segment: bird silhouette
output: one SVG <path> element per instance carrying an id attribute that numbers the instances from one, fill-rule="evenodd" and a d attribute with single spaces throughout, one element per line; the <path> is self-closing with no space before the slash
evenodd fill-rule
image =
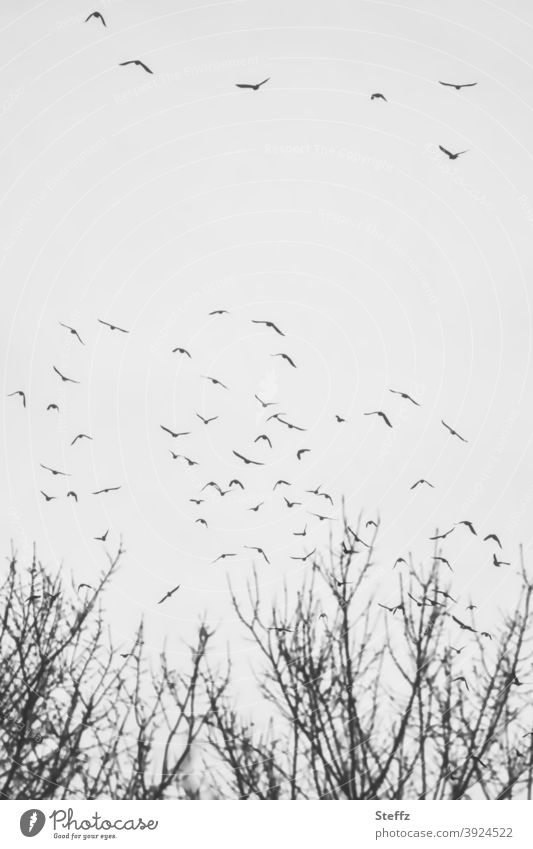
<path id="1" fill-rule="evenodd" d="M 189 432 L 175 432 L 166 426 L 160 425 L 160 428 L 164 431 L 171 435 L 171 437 L 176 438 L 182 436 L 188 435 L 191 433 Z"/>
<path id="2" fill-rule="evenodd" d="M 455 522 L 456 526 L 461 525 L 463 525 L 467 527 L 473 535 L 477 535 L 477 533 L 471 521 L 465 520 L 463 520 L 456 523 Z"/>
<path id="3" fill-rule="evenodd" d="M 90 436 L 84 433 L 78 433 L 74 438 L 70 444 L 71 446 L 75 444 L 78 440 L 83 439 L 93 440 L 94 439 Z"/>
<path id="4" fill-rule="evenodd" d="M 80 583 L 78 586 L 77 591 L 79 592 L 81 588 L 84 588 L 93 589 L 93 587 L 87 583 Z"/>
<path id="5" fill-rule="evenodd" d="M 177 347 L 172 350 L 172 353 L 176 353 L 176 352 L 180 354 L 185 355 L 190 358 L 192 358 L 190 352 L 184 348 L 180 347 Z"/>
<path id="6" fill-rule="evenodd" d="M 469 150 L 460 151 L 456 153 L 453 153 L 448 150 L 441 145 L 439 145 L 439 149 L 451 160 L 455 160 L 461 155 L 465 154 Z"/>
<path id="7" fill-rule="evenodd" d="M 441 420 L 442 425 L 449 431 L 451 435 L 456 437 L 460 439 L 462 441 L 466 443 L 468 441 L 465 439 L 457 432 L 445 422 Z"/>
<path id="8" fill-rule="evenodd" d="M 407 565 L 407 560 L 403 557 L 398 557 L 395 561 L 393 567 L 394 569 L 398 564 L 402 563 Z"/>
<path id="9" fill-rule="evenodd" d="M 209 381 L 214 385 L 219 386 L 227 390 L 228 388 L 226 385 L 219 380 L 210 376 L 202 375 L 203 378 Z"/>
<path id="10" fill-rule="evenodd" d="M 399 390 L 388 389 L 393 394 L 399 395 L 402 399 L 408 400 L 412 403 L 417 406 L 420 406 L 420 403 L 418 402 L 407 393 Z"/>
<path id="11" fill-rule="evenodd" d="M 291 485 L 288 481 L 280 479 L 274 484 L 273 489 L 274 491 L 278 486 L 282 485 L 286 485 L 289 486 Z"/>
<path id="12" fill-rule="evenodd" d="M 304 562 L 312 556 L 316 552 L 316 548 L 314 548 L 314 549 L 305 555 L 301 556 L 291 556 L 290 559 Z"/>
<path id="13" fill-rule="evenodd" d="M 222 309 L 217 309 L 210 312 L 209 311 L 209 315 L 213 316 L 214 315 L 218 315 L 229 314 L 228 310 Z"/>
<path id="14" fill-rule="evenodd" d="M 411 490 L 415 489 L 418 485 L 425 484 L 432 488 L 435 486 L 425 479 L 418 479 L 410 488 Z"/>
<path id="15" fill-rule="evenodd" d="M 16 391 L 10 393 L 6 396 L 9 397 L 16 396 L 20 396 L 22 400 L 23 407 L 25 408 L 26 406 L 26 396 L 24 391 L 20 390 L 16 390 Z"/>
<path id="16" fill-rule="evenodd" d="M 394 615 L 398 610 L 404 610 L 404 606 L 403 604 L 399 604 L 391 607 L 383 604 L 382 603 L 377 603 L 379 604 L 377 605 L 390 612 Z"/>
<path id="17" fill-rule="evenodd" d="M 70 473 L 66 473 L 62 471 L 57 470 L 47 466 L 47 465 L 40 463 L 40 466 L 44 469 L 50 472 L 51 472 L 52 475 L 57 476 L 57 475 L 64 476 L 71 476 Z"/>
<path id="18" fill-rule="evenodd" d="M 55 411 L 59 412 L 59 406 L 55 403 L 51 403 L 47 405 L 46 410 L 49 411 Z"/>
<path id="19" fill-rule="evenodd" d="M 390 421 L 386 415 L 383 411 L 373 411 L 371 412 L 364 413 L 365 416 L 376 415 L 380 416 L 387 425 L 392 429 L 392 425 Z"/>
<path id="20" fill-rule="evenodd" d="M 435 540 L 444 539 L 448 536 L 453 532 L 455 528 L 453 526 L 451 529 L 446 532 L 444 532 L 441 534 L 437 534 L 429 538 L 431 540 Z"/>
<path id="21" fill-rule="evenodd" d="M 98 318 L 98 322 L 105 326 L 106 326 L 112 331 L 117 330 L 120 332 L 125 333 L 129 333 L 129 331 L 105 321 Z"/>
<path id="22" fill-rule="evenodd" d="M 195 520 L 195 523 L 198 523 L 205 527 L 206 529 L 208 528 L 208 524 L 206 520 L 203 518 L 199 518 Z"/>
<path id="23" fill-rule="evenodd" d="M 494 533 L 489 534 L 483 538 L 483 541 L 487 541 L 491 540 L 495 541 L 500 548 L 501 549 L 502 547 L 501 542 L 498 536 Z"/>
<path id="24" fill-rule="evenodd" d="M 441 556 L 433 556 L 433 561 L 437 562 L 441 562 L 445 564 L 450 570 L 450 571 L 454 571 L 451 565 L 447 559 Z"/>
<path id="25" fill-rule="evenodd" d="M 232 479 L 229 483 L 228 486 L 230 487 L 234 486 L 238 486 L 243 490 L 244 490 L 244 486 L 240 480 L 236 479 Z"/>
<path id="26" fill-rule="evenodd" d="M 202 487 L 202 491 L 210 487 L 217 489 L 220 493 L 221 489 L 219 485 L 219 484 L 214 481 L 210 481 Z"/>
<path id="27" fill-rule="evenodd" d="M 165 600 L 171 598 L 175 592 L 179 589 L 181 585 L 177 585 L 177 586 L 167 592 L 158 602 L 158 604 L 162 604 Z"/>
<path id="28" fill-rule="evenodd" d="M 368 527 L 372 527 L 370 526 L 377 528 L 378 526 L 378 524 L 373 520 L 368 520 L 365 526 Z"/>
<path id="29" fill-rule="evenodd" d="M 293 535 L 298 536 L 306 536 L 307 532 L 307 525 L 305 525 L 303 531 L 295 532 L 293 532 Z"/>
<path id="30" fill-rule="evenodd" d="M 284 500 L 288 508 L 291 509 L 296 506 L 301 506 L 301 502 L 293 501 L 291 501 L 285 497 L 284 496 Z"/>
<path id="31" fill-rule="evenodd" d="M 463 88 L 468 87 L 472 87 L 477 85 L 477 82 L 475 82 L 467 84 L 456 84 L 440 81 L 438 81 L 442 86 L 451 87 L 457 90 L 461 90 Z"/>
<path id="32" fill-rule="evenodd" d="M 252 323 L 263 325 L 273 330 L 278 334 L 282 336 L 286 336 L 277 326 L 274 322 L 267 320 L 255 320 L 251 319 Z"/>
<path id="33" fill-rule="evenodd" d="M 381 93 L 377 92 L 371 95 L 371 100 L 380 99 L 386 102 L 387 102 L 387 98 Z"/>
<path id="34" fill-rule="evenodd" d="M 199 462 L 191 459 L 185 455 L 178 454 L 177 457 L 178 458 L 184 459 L 188 466 L 191 467 L 197 465 L 199 465 Z"/>
<path id="35" fill-rule="evenodd" d="M 256 505 L 248 508 L 247 508 L 249 511 L 258 512 L 260 508 L 264 503 L 265 502 L 261 502 Z"/>
<path id="36" fill-rule="evenodd" d="M 267 408 L 270 406 L 277 405 L 277 402 L 266 402 L 261 399 L 257 394 L 254 394 L 254 396 L 259 402 L 263 408 Z"/>
<path id="37" fill-rule="evenodd" d="M 281 414 L 277 414 L 268 418 L 269 421 L 272 418 L 276 419 L 280 423 L 286 426 L 291 430 L 296 430 L 300 432 L 305 432 L 306 429 L 300 426 L 295 425 L 292 423 L 286 421 L 280 417 Z"/>
<path id="38" fill-rule="evenodd" d="M 267 78 L 262 81 L 256 84 L 244 84 L 242 83 L 238 84 L 234 84 L 239 88 L 244 89 L 248 89 L 258 91 L 260 87 L 270 80 L 270 78 Z"/>
<path id="39" fill-rule="evenodd" d="M 302 456 L 306 453 L 308 453 L 312 450 L 311 449 L 303 448 L 301 449 L 299 449 L 296 454 L 298 460 L 301 460 Z"/>
<path id="40" fill-rule="evenodd" d="M 244 545 L 244 548 L 255 551 L 262 556 L 267 563 L 270 564 L 270 560 L 269 559 L 262 548 L 261 547 Z"/>
<path id="41" fill-rule="evenodd" d="M 109 528 L 105 533 L 100 536 L 98 536 L 94 538 L 95 540 L 105 542 L 107 538 L 109 532 Z"/>
<path id="42" fill-rule="evenodd" d="M 41 490 L 40 491 L 41 493 L 44 497 L 47 503 L 48 502 L 52 500 L 54 500 L 58 497 L 49 495 L 48 494 Z"/>
<path id="43" fill-rule="evenodd" d="M 338 423 L 342 423 L 346 422 L 346 419 L 337 414 L 335 414 L 335 418 L 337 422 Z"/>
<path id="44" fill-rule="evenodd" d="M 74 328 L 61 322 L 59 322 L 60 326 L 61 326 L 66 329 L 69 330 L 70 334 L 75 336 L 83 346 L 85 344 L 81 338 L 77 330 Z"/>
<path id="45" fill-rule="evenodd" d="M 458 676 L 454 678 L 453 677 L 452 681 L 458 681 L 465 684 L 467 690 L 469 690 L 470 689 L 466 679 L 464 676 Z"/>
<path id="46" fill-rule="evenodd" d="M 473 633 L 477 633 L 477 631 L 472 627 L 463 622 L 455 616 L 452 614 L 450 614 L 451 618 L 460 626 L 461 630 L 467 630 Z"/>
<path id="47" fill-rule="evenodd" d="M 230 557 L 234 557 L 237 556 L 236 553 L 222 553 L 216 558 L 212 561 L 213 563 L 219 561 L 217 560 L 222 560 Z"/>
<path id="48" fill-rule="evenodd" d="M 322 492 L 316 493 L 317 497 L 322 497 L 329 501 L 333 507 L 334 501 L 333 503 L 333 498 L 328 493 Z"/>
<path id="49" fill-rule="evenodd" d="M 238 452 L 234 450 L 231 450 L 233 454 L 240 459 L 247 465 L 251 464 L 256 465 L 265 465 L 263 462 L 252 460 L 246 457 Z"/>
<path id="50" fill-rule="evenodd" d="M 293 368 L 297 368 L 295 363 L 290 356 L 285 353 L 277 353 L 275 354 L 271 354 L 272 357 L 280 357 L 282 358 L 290 364 Z"/>
<path id="51" fill-rule="evenodd" d="M 498 559 L 495 553 L 493 556 L 493 565 L 496 567 L 500 567 L 503 565 L 511 565 L 510 562 L 497 560 Z"/>
<path id="52" fill-rule="evenodd" d="M 204 499 L 201 499 L 189 498 L 189 501 L 193 503 L 198 506 L 202 503 L 204 503 Z"/>
<path id="53" fill-rule="evenodd" d="M 52 367 L 54 372 L 60 377 L 63 382 L 71 382 L 79 385 L 79 381 L 67 377 L 61 373 L 57 367 L 53 366 Z"/>
<path id="54" fill-rule="evenodd" d="M 332 517 L 325 516 L 321 514 L 318 514 L 314 512 L 310 511 L 308 511 L 310 516 L 311 515 L 315 517 L 320 521 L 334 521 L 334 518 Z"/>
<path id="55" fill-rule="evenodd" d="M 220 417 L 218 416 L 214 416 L 209 418 L 205 418 L 199 414 L 197 413 L 196 412 L 196 416 L 202 421 L 204 425 L 208 425 L 211 422 L 216 420 Z"/>
<path id="56" fill-rule="evenodd" d="M 137 60 L 130 60 L 123 62 L 119 63 L 119 66 L 123 66 L 134 65 L 141 67 L 144 71 L 150 74 L 153 74 L 153 72 L 145 63 L 140 60 L 136 59 Z"/>
<path id="57" fill-rule="evenodd" d="M 104 27 L 106 27 L 106 23 L 104 18 L 100 12 L 96 11 L 95 11 L 88 15 L 89 16 L 85 19 L 85 23 L 94 18 L 100 21 Z"/>
<path id="58" fill-rule="evenodd" d="M 272 443 L 268 435 L 264 434 L 260 434 L 254 439 L 254 443 L 256 443 L 261 440 L 262 440 L 266 441 L 269 445 L 269 446 L 272 450 Z"/>
<path id="59" fill-rule="evenodd" d="M 99 490 L 92 493 L 94 495 L 105 494 L 113 491 L 117 491 L 121 489 L 121 486 L 116 486 L 112 487 L 107 487 Z"/>
<path id="60" fill-rule="evenodd" d="M 440 594 L 454 603 L 457 603 L 455 599 L 446 591 L 440 590 L 435 590 L 436 594 Z"/>
<path id="61" fill-rule="evenodd" d="M 77 504 L 78 500 L 78 497 L 76 493 L 77 492 L 70 490 L 72 491 L 67 492 L 67 498 L 69 497 L 73 497 Z"/>

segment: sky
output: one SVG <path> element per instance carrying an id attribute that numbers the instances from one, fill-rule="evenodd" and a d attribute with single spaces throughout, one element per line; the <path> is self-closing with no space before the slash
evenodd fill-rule
<path id="1" fill-rule="evenodd" d="M 381 517 L 375 568 L 384 604 L 396 598 L 391 568 L 399 555 L 427 563 L 434 550 L 428 536 L 466 518 L 479 530 L 475 538 L 463 525 L 446 542 L 446 555 L 454 565 L 453 586 L 465 603 L 475 596 L 482 626 L 490 625 L 497 607 L 513 597 L 520 543 L 531 557 L 533 503 L 530 286 L 533 221 L 531 10 L 530 3 L 340 0 L 324 3 L 242 0 L 188 4 L 165 0 L 105 0 L 97 5 L 108 26 L 87 17 L 94 7 L 79 1 L 4 0 L 0 9 L 1 68 L 0 81 L 0 229 L 2 408 L 0 536 L 7 557 L 11 539 L 23 558 L 35 543 L 43 563 L 91 584 L 105 567 L 105 547 L 93 538 L 109 529 L 107 550 L 115 552 L 121 535 L 126 553 L 105 600 L 116 643 L 126 647 L 141 616 L 146 620 L 148 648 L 157 654 L 163 639 L 178 663 L 201 615 L 219 626 L 217 648 L 249 656 L 228 600 L 228 577 L 241 598 L 255 562 L 266 599 L 279 595 L 284 580 L 296 588 L 307 564 L 292 560 L 340 533 L 343 496 L 350 521 Z M 498 532 L 509 568 L 491 566 L 493 548 L 481 538 Z M 226 487 L 235 476 L 246 486 L 221 497 L 212 489 L 198 492 L 211 479 Z M 274 409 L 306 431 L 292 431 L 266 415 Z M 305 492 L 321 485 L 335 504 Z M 181 590 L 161 606 L 158 598 L 178 583 Z M 8 394 L 20 388 L 27 393 L 27 408 Z M 233 449 L 266 465 L 244 466 Z M 50 475 L 40 464 L 69 472 L 68 479 Z M 393 428 L 365 411 L 385 410 Z M 121 485 L 120 491 L 93 497 L 94 489 Z M 421 406 L 388 392 L 390 388 L 408 392 Z M 284 337 L 252 320 L 273 320 Z M 159 425 L 191 434 L 173 440 Z M 478 84 L 457 91 L 437 81 Z M 119 61 L 143 60 L 154 74 Z M 80 382 L 62 384 L 52 366 Z M 468 441 L 452 437 L 441 424 L 442 418 Z M 467 152 L 452 162 L 438 149 Z M 271 489 L 280 477 L 291 481 L 290 489 Z M 270 79 L 257 91 L 235 87 Z M 245 546 L 262 546 L 270 564 Z M 277 405 L 264 412 L 254 395 Z M 219 418 L 205 427 L 195 413 Z M 98 318 L 129 330 L 111 332 Z M 274 447 L 253 440 L 267 432 Z M 196 461 L 172 460 L 171 449 Z M 83 345 L 60 322 L 76 327 Z M 289 510 L 282 496 L 303 503 Z M 421 477 L 435 485 L 410 488 Z M 224 551 L 239 556 L 212 563 Z M 93 437 L 69 444 L 80 431 Z M 291 355 L 296 368 L 274 354 Z M 309 511 L 332 517 L 320 523 Z M 307 538 L 292 536 L 307 524 Z M 214 375 L 228 390 L 204 379 Z M 46 504 L 40 490 L 58 498 Z M 171 352 L 186 347 L 192 358 Z M 297 461 L 298 448 L 312 449 Z"/>

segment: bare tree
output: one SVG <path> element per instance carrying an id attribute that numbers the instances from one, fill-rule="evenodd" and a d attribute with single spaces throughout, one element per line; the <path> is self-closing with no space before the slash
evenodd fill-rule
<path id="1" fill-rule="evenodd" d="M 178 674 L 171 670 L 164 650 L 155 669 L 150 667 L 144 655 L 142 622 L 127 653 L 116 651 L 104 622 L 101 600 L 104 591 L 118 567 L 122 552 L 120 548 L 94 586 L 70 591 L 34 557 L 28 570 L 21 567 L 13 551 L 6 579 L 0 589 L 1 688 L 0 693 L 0 793 L 2 798 L 81 798 L 160 799 L 170 796 L 197 796 L 197 791 L 186 772 L 205 719 L 197 705 L 201 666 L 212 634 L 205 626 L 200 627 L 188 672 Z"/>
<path id="2" fill-rule="evenodd" d="M 216 671 L 205 676 L 210 705 L 209 738 L 217 757 L 216 790 L 221 796 L 248 799 L 394 799 L 531 798 L 533 774 L 532 691 L 530 680 L 521 676 L 531 668 L 531 586 L 522 564 L 520 596 L 511 614 L 503 617 L 492 633 L 479 630 L 472 610 L 462 619 L 450 586 L 446 564 L 436 559 L 429 570 L 415 570 L 412 560 L 403 562 L 390 574 L 397 593 L 393 603 L 383 604 L 383 588 L 372 581 L 374 538 L 368 548 L 345 522 L 344 537 L 338 550 L 330 546 L 330 556 L 305 563 L 301 588 L 292 602 L 286 587 L 282 606 L 263 604 L 256 572 L 249 585 L 247 603 L 243 605 L 232 591 L 234 611 L 264 659 L 256 678 L 266 719 L 262 727 L 236 709 L 226 686 L 222 688 Z"/>

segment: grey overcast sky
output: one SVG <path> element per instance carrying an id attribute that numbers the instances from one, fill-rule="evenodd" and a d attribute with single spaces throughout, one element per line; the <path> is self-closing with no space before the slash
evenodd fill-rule
<path id="1" fill-rule="evenodd" d="M 247 545 L 263 546 L 272 564 L 255 560 L 266 595 L 278 593 L 283 577 L 296 586 L 306 565 L 288 559 L 326 541 L 328 529 L 306 510 L 332 515 L 337 533 L 343 497 L 349 517 L 382 518 L 376 565 L 384 602 L 393 596 L 392 562 L 411 551 L 418 562 L 431 556 L 431 532 L 468 518 L 480 529 L 476 539 L 463 527 L 447 541 L 446 552 L 455 565 L 454 587 L 465 599 L 474 594 L 482 617 L 512 591 L 520 541 L 531 552 L 533 507 L 531 345 L 531 291 L 533 227 L 531 4 L 524 0 L 375 2 L 358 0 L 177 3 L 173 0 L 3 1 L 0 8 L 1 67 L 0 220 L 2 423 L 0 538 L 7 556 L 10 538 L 23 556 L 35 539 L 41 558 L 89 583 L 104 565 L 103 548 L 92 538 L 109 528 L 110 551 L 124 534 L 124 563 L 106 599 L 116 639 L 126 645 L 141 614 L 155 651 L 165 635 L 177 658 L 201 613 L 221 625 L 221 644 L 238 637 L 226 594 L 228 573 L 240 593 L 253 565 Z M 209 489 L 200 508 L 189 502 L 209 479 L 225 485 L 235 476 L 247 486 L 222 498 Z M 266 419 L 253 393 L 274 402 L 305 434 Z M 500 534 L 510 569 L 493 569 L 491 547 L 479 538 L 492 531 Z M 231 453 L 234 448 L 268 465 L 247 468 Z M 286 338 L 250 321 L 265 318 L 278 323 Z M 321 483 L 336 504 L 304 493 Z M 387 392 L 401 388 L 421 402 L 420 408 Z M 178 582 L 183 589 L 161 607 L 156 600 Z M 192 468 L 170 456 L 170 447 L 200 463 Z M 469 441 L 463 444 L 443 430 L 442 417 Z M 394 429 L 363 412 L 385 409 Z M 160 429 L 160 423 L 192 435 L 174 440 Z M 40 462 L 71 473 L 71 478 L 51 477 Z M 95 498 L 93 489 L 121 484 L 121 491 Z M 459 91 L 439 85 L 438 80 L 479 85 Z M 131 333 L 109 332 L 96 318 L 114 322 Z M 271 489 L 278 477 L 292 482 L 290 493 Z M 271 78 L 257 93 L 235 87 Z M 238 559 L 212 565 L 217 554 L 236 551 Z M 108 27 L 85 17 L 95 8 L 103 13 Z M 451 162 L 437 148 L 469 152 Z M 154 72 L 117 63 L 138 58 Z M 201 378 L 212 374 L 228 385 L 229 392 Z M 80 385 L 60 383 L 53 364 Z M 28 409 L 7 392 L 26 390 Z M 58 324 L 76 326 L 84 346 Z M 178 344 L 190 350 L 192 359 L 170 353 Z M 290 353 L 298 369 L 270 354 Z M 409 488 L 421 476 L 436 488 Z M 220 418 L 205 427 L 194 413 Z M 274 448 L 252 440 L 268 432 Z M 80 495 L 78 505 L 64 497 L 70 487 Z M 304 504 L 288 510 L 282 494 Z M 94 437 L 69 446 L 79 431 Z M 61 497 L 45 504 L 39 490 Z M 300 447 L 313 449 L 299 461 L 294 454 Z M 193 521 L 201 515 L 210 523 L 208 531 Z M 308 522 L 307 538 L 291 536 Z M 60 414 L 45 411 L 51 401 L 60 405 Z M 258 514 L 245 508 L 264 500 Z M 208 317 L 217 307 L 230 315 Z"/>

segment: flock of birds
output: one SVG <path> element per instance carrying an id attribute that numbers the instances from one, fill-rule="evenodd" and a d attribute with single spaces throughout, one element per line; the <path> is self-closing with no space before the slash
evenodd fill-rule
<path id="1" fill-rule="evenodd" d="M 287 414 L 269 409 L 278 405 L 270 399 L 265 400 L 255 393 L 255 399 L 266 419 L 260 433 L 252 435 L 250 448 L 232 448 L 232 455 L 246 468 L 259 469 L 268 465 L 268 453 L 273 450 L 274 436 L 272 432 L 273 426 L 285 428 L 299 439 L 308 429 L 288 419 Z M 189 502 L 197 507 L 204 504 L 208 491 L 223 497 L 236 490 L 246 491 L 246 485 L 237 477 L 233 477 L 225 487 L 213 479 L 206 481 L 197 493 L 191 493 Z M 304 506 L 301 494 L 296 493 L 290 481 L 281 478 L 273 484 L 273 491 L 279 490 L 283 493 L 281 502 L 288 511 Z M 330 513 L 334 507 L 334 498 L 319 485 L 304 492 L 311 495 L 317 505 L 327 503 Z M 253 324 L 264 327 L 277 339 L 286 339 L 285 334 L 276 323 L 269 319 L 251 319 Z M 448 530 L 429 539 L 442 541 L 461 526 L 477 537 L 477 532 L 470 520 L 461 520 Z M 364 416 L 375 417 L 387 428 L 393 428 L 394 416 L 380 409 L 365 411 Z M 168 448 L 172 460 L 182 461 L 189 467 L 201 466 L 200 462 L 187 454 Z M 272 351 L 271 356 L 278 359 L 292 369 L 299 368 L 293 356 L 284 350 Z M 133 66 L 148 74 L 155 73 L 144 61 L 137 58 L 118 62 L 121 67 Z M 160 428 L 173 440 L 185 440 L 193 431 L 178 431 L 161 423 Z M 217 377 L 201 374 L 200 378 L 207 381 L 218 391 L 231 392 L 229 386 Z M 336 517 L 317 509 L 305 511 L 317 523 L 335 521 Z M 420 402 L 403 390 L 389 389 L 390 393 L 402 401 L 420 407 Z M 71 474 L 41 462 L 41 469 L 54 478 L 69 478 Z M 257 83 L 236 83 L 236 88 L 258 92 L 270 81 L 268 77 Z M 271 561 L 262 545 L 245 545 L 244 549 L 251 551 L 269 565 Z M 294 444 L 294 455 L 301 464 L 312 450 L 308 445 Z M 441 424 L 452 438 L 467 444 L 466 439 L 453 427 L 442 419 Z M 84 23 L 97 22 L 107 28 L 107 22 L 100 11 L 92 11 Z M 62 384 L 80 384 L 53 365 L 52 369 Z M 120 490 L 121 485 L 112 485 L 93 490 L 92 496 L 101 496 Z M 205 416 L 195 411 L 196 417 L 205 428 L 218 420 L 219 415 Z M 77 329 L 60 321 L 61 326 L 73 336 L 81 346 L 86 345 Z M 128 334 L 129 330 L 99 318 L 98 322 L 113 332 Z M 475 86 L 476 82 L 459 84 L 439 81 L 440 85 L 452 88 L 457 91 Z M 172 348 L 172 353 L 193 360 L 193 354 L 185 347 L 180 345 Z M 468 152 L 464 150 L 454 153 L 439 144 L 440 151 L 452 161 Z M 305 563 L 313 557 L 316 551 L 315 546 L 302 555 L 295 555 L 290 558 Z M 73 447 L 83 440 L 93 440 L 92 436 L 84 432 L 78 432 L 69 444 Z M 221 552 L 212 562 L 224 561 L 239 556 L 237 551 Z M 434 488 L 434 484 L 422 477 L 412 484 L 411 490 L 421 487 Z M 9 397 L 18 396 L 25 408 L 28 401 L 25 390 L 18 389 L 9 393 Z M 493 543 L 501 549 L 501 543 L 498 535 L 492 532 L 483 537 L 484 541 Z M 47 503 L 57 500 L 61 496 L 48 492 L 48 488 L 39 490 Z M 249 505 L 244 509 L 258 514 L 265 502 L 266 494 L 262 501 Z M 157 604 L 161 604 L 174 596 L 181 585 L 177 585 L 166 593 Z M 493 553 L 492 562 L 495 567 L 508 566 L 510 562 L 498 559 L 497 553 Z M 303 528 L 292 532 L 295 537 L 308 537 L 308 525 L 307 521 Z M 369 546 L 352 529 L 348 528 L 355 544 Z M 433 559 L 452 570 L 449 560 L 439 553 Z M 370 94 L 371 100 L 388 102 L 386 96 L 379 91 Z M 193 522 L 208 530 L 208 519 L 199 515 Z M 70 487 L 64 497 L 78 501 L 78 492 Z M 59 404 L 52 402 L 45 407 L 48 412 L 60 413 Z M 221 317 L 229 314 L 227 309 L 215 309 L 208 315 Z M 333 420 L 338 426 L 346 422 L 345 417 L 335 412 Z M 93 539 L 105 543 L 109 533 L 109 529 Z M 392 568 L 408 563 L 404 557 L 398 557 Z M 462 629 L 474 630 L 472 627 L 453 617 Z M 401 607 L 380 606 L 393 613 Z M 369 520 L 366 527 L 376 526 L 376 522 Z M 79 589 L 90 585 L 80 584 Z"/>

